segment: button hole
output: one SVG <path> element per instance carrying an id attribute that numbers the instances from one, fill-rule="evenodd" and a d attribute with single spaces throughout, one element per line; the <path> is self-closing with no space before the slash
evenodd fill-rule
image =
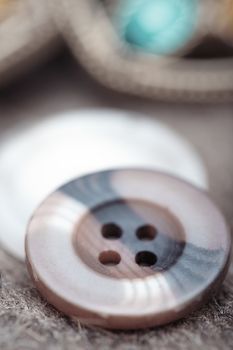
<path id="1" fill-rule="evenodd" d="M 147 224 L 148 225 L 144 225 L 138 228 L 136 232 L 136 236 L 141 240 L 152 240 L 156 237 L 157 233 L 157 231 L 155 227 L 153 225 Z"/>
<path id="2" fill-rule="evenodd" d="M 142 266 L 146 266 L 149 267 L 155 265 L 157 261 L 157 257 L 153 252 L 147 251 L 141 251 L 137 253 L 135 257 L 135 261 L 138 265 Z"/>
<path id="3" fill-rule="evenodd" d="M 112 239 L 110 240 L 120 239 L 122 235 L 122 229 L 117 225 L 113 223 L 108 223 L 104 225 L 103 225 L 101 230 L 102 234 L 102 236 L 106 239 Z"/>
<path id="4" fill-rule="evenodd" d="M 115 251 L 109 250 L 108 251 L 104 251 L 100 253 L 99 258 L 100 263 L 107 266 L 115 266 L 119 264 L 121 260 L 121 256 Z"/>

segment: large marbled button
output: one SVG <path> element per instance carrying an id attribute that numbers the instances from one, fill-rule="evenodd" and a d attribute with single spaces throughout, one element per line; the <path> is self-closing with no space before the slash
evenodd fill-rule
<path id="1" fill-rule="evenodd" d="M 26 251 L 28 267 L 35 284 L 43 296 L 58 309 L 66 314 L 79 319 L 82 323 L 117 329 L 129 329 L 160 325 L 176 320 L 186 315 L 206 301 L 220 286 L 226 273 L 229 260 L 231 241 L 227 225 L 222 215 L 206 194 L 190 184 L 169 175 L 149 170 L 126 169 L 100 172 L 81 177 L 61 187 L 47 198 L 37 210 L 30 221 L 26 238 Z"/>

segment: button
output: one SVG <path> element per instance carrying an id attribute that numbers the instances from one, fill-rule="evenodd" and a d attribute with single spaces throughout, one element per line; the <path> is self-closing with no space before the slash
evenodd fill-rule
<path id="1" fill-rule="evenodd" d="M 190 45 L 196 35 L 199 18 L 199 13 L 198 9 L 200 5 L 197 0 L 170 0 L 166 1 L 162 0 L 141 0 L 137 1 L 133 0 L 119 1 L 116 10 L 116 21 L 118 24 L 119 31 L 124 40 L 135 48 L 148 52 L 161 55 L 166 55 L 173 54 L 181 50 Z"/>
<path id="2" fill-rule="evenodd" d="M 188 183 L 171 176 L 154 171 L 135 169 L 124 169 L 94 173 L 67 183 L 49 196 L 35 212 L 29 225 L 26 240 L 27 264 L 33 280 L 44 298 L 59 310 L 72 317 L 79 319 L 82 323 L 116 329 L 133 329 L 164 324 L 179 319 L 197 308 L 209 298 L 220 286 L 226 273 L 229 260 L 231 241 L 227 225 L 222 215 L 205 193 Z"/>
<path id="3" fill-rule="evenodd" d="M 91 172 L 120 167 L 146 167 L 159 169 L 179 176 L 205 189 L 209 186 L 206 171 L 201 159 L 189 143 L 165 125 L 145 115 L 124 111 L 116 111 L 109 109 L 82 110 L 53 115 L 45 119 L 40 116 L 37 121 L 28 120 L 28 125 L 24 124 L 24 128 L 19 127 L 9 133 L 0 143 L 0 172 L 1 176 L 0 189 L 0 220 L 1 224 L 0 241 L 9 252 L 21 260 L 25 259 L 24 246 L 25 233 L 27 223 L 35 209 L 46 196 L 64 183 L 74 178 Z"/>

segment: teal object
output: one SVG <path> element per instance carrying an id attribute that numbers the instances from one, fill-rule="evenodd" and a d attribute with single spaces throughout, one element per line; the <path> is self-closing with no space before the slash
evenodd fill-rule
<path id="1" fill-rule="evenodd" d="M 194 34 L 198 18 L 198 0 L 122 0 L 119 5 L 116 17 L 117 19 L 117 25 L 123 39 L 128 43 L 136 48 L 152 53 L 162 55 L 166 55 L 173 54 L 184 47 L 192 38 Z"/>

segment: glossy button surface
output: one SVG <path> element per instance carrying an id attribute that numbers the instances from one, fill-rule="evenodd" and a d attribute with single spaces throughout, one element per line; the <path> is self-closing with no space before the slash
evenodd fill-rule
<path id="1" fill-rule="evenodd" d="M 35 284 L 43 296 L 58 309 L 68 315 L 77 318 L 83 323 L 110 328 L 123 329 L 140 328 L 164 324 L 183 317 L 206 301 L 219 287 L 227 271 L 231 242 L 228 228 L 222 215 L 205 193 L 185 182 L 169 175 L 149 170 L 126 169 L 100 172 L 82 177 L 66 184 L 48 197 L 36 211 L 29 225 L 26 240 L 26 251 L 28 267 Z"/>

